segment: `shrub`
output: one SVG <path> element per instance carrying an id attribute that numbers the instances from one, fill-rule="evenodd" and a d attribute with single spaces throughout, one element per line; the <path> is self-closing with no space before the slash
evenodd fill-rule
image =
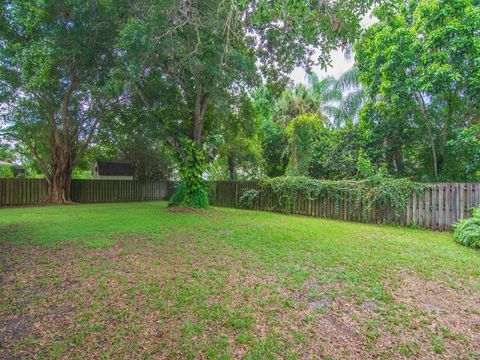
<path id="1" fill-rule="evenodd" d="M 180 206 L 182 202 L 185 197 L 185 192 L 184 185 L 182 184 L 180 184 L 175 190 L 169 201 L 169 206 Z"/>
<path id="2" fill-rule="evenodd" d="M 249 209 L 254 209 L 257 204 L 259 200 L 260 196 L 260 191 L 255 189 L 248 189 L 243 192 L 240 198 L 240 204 L 242 208 Z"/>
<path id="3" fill-rule="evenodd" d="M 194 192 L 190 193 L 187 197 L 186 192 L 185 186 L 182 182 L 178 187 L 172 196 L 169 201 L 169 206 L 183 206 L 195 208 L 209 208 L 208 194 L 206 190 L 202 189 L 198 189 Z"/>
<path id="4" fill-rule="evenodd" d="M 468 219 L 463 220 L 456 223 L 454 227 L 454 240 L 459 243 L 465 246 L 473 248 L 480 248 L 480 208 L 472 210 L 472 217 Z"/>
<path id="5" fill-rule="evenodd" d="M 182 182 L 173 195 L 169 203 L 170 206 L 182 206 L 196 208 L 208 208 L 209 206 L 207 187 L 207 183 L 202 177 L 205 167 L 206 160 L 204 151 L 198 147 L 196 143 L 188 139 L 182 139 L 182 150 L 183 152 L 182 165 L 180 169 L 180 175 Z"/>
<path id="6" fill-rule="evenodd" d="M 2 166 L 4 167 L 0 167 L 0 178 L 13 178 L 14 176 L 12 169 L 10 166 Z"/>

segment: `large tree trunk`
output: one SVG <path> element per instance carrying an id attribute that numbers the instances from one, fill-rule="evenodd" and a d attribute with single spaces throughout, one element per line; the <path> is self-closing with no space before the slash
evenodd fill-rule
<path id="1" fill-rule="evenodd" d="M 71 186 L 73 166 L 71 159 L 72 159 L 72 155 L 64 152 L 56 157 L 53 163 L 52 170 L 47 179 L 48 186 L 47 203 L 64 204 L 71 203 Z"/>
<path id="2" fill-rule="evenodd" d="M 228 164 L 229 180 L 232 181 L 236 180 L 236 170 L 235 159 L 233 155 L 231 154 L 229 154 L 227 158 Z"/>
<path id="3" fill-rule="evenodd" d="M 209 100 L 209 96 L 207 93 L 203 93 L 202 87 L 200 83 L 196 80 L 196 93 L 194 106 L 193 113 L 193 126 L 192 137 L 193 141 L 199 145 L 201 142 L 201 138 L 203 130 L 204 120 L 205 114 Z"/>
<path id="4" fill-rule="evenodd" d="M 72 203 L 70 195 L 71 189 L 71 171 L 70 174 L 66 173 L 61 173 L 54 176 L 48 179 L 48 192 L 47 201 L 50 203 L 63 204 Z"/>

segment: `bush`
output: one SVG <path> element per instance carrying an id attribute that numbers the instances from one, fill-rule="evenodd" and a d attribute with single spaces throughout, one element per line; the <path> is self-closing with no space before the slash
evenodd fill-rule
<path id="1" fill-rule="evenodd" d="M 180 206 L 182 202 L 185 197 L 185 189 L 183 184 L 180 184 L 175 190 L 172 196 L 169 201 L 169 206 Z"/>
<path id="2" fill-rule="evenodd" d="M 194 191 L 187 192 L 184 184 L 182 182 L 176 190 L 172 196 L 169 201 L 169 206 L 182 206 L 194 208 L 209 208 L 208 194 L 206 190 L 202 189 L 197 189 Z"/>
<path id="3" fill-rule="evenodd" d="M 473 248 L 480 248 L 480 209 L 473 209 L 471 218 L 460 221 L 454 226 L 454 240 L 459 243 L 465 246 Z"/>
<path id="4" fill-rule="evenodd" d="M 14 176 L 14 174 L 11 167 L 9 166 L 4 166 L 0 167 L 0 178 L 13 178 Z"/>
<path id="5" fill-rule="evenodd" d="M 169 206 L 182 206 L 194 208 L 208 208 L 209 206 L 208 194 L 207 189 L 208 189 L 206 181 L 203 179 L 202 175 L 205 169 L 206 160 L 204 151 L 194 142 L 188 139 L 183 139 L 182 141 L 183 161 L 180 170 L 180 175 L 182 182 L 173 195 L 169 202 Z"/>
<path id="6" fill-rule="evenodd" d="M 240 198 L 240 204 L 242 208 L 249 209 L 254 209 L 258 202 L 260 198 L 260 191 L 255 189 L 248 189 L 243 192 Z"/>

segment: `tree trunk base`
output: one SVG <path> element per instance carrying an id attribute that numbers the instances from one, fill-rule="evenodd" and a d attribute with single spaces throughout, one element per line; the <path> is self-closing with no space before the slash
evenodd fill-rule
<path id="1" fill-rule="evenodd" d="M 46 201 L 52 204 L 74 204 L 70 197 L 71 183 L 71 173 L 61 172 L 48 179 L 48 193 Z"/>

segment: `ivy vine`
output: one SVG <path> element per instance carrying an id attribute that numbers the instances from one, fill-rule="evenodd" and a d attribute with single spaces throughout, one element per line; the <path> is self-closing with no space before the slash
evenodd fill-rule
<path id="1" fill-rule="evenodd" d="M 263 178 L 260 182 L 260 190 L 245 190 L 240 197 L 240 205 L 245 208 L 254 208 L 262 196 L 273 198 L 272 207 L 287 213 L 292 213 L 295 202 L 302 198 L 312 200 L 328 198 L 334 201 L 336 213 L 340 211 L 340 203 L 345 200 L 350 204 L 349 209 L 350 215 L 355 211 L 360 211 L 362 219 L 366 220 L 372 211 L 384 209 L 388 206 L 392 207 L 398 217 L 405 210 L 413 193 L 421 197 L 430 185 L 413 182 L 408 179 L 398 179 L 374 175 L 364 180 L 341 180 L 337 181 L 312 179 L 307 177 L 294 177 L 290 176 L 270 178 Z"/>

